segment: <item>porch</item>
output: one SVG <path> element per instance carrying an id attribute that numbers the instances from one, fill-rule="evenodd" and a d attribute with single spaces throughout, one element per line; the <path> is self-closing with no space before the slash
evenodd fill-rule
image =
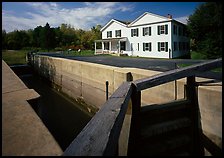
<path id="1" fill-rule="evenodd" d="M 122 37 L 118 38 L 112 38 L 97 40 L 95 40 L 95 55 L 100 54 L 115 54 L 119 55 L 123 54 L 123 53 L 126 49 L 126 44 L 127 38 L 125 37 Z M 102 48 L 99 48 L 100 47 Z"/>

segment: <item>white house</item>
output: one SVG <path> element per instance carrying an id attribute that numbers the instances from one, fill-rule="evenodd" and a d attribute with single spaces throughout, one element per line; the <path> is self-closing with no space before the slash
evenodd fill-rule
<path id="1" fill-rule="evenodd" d="M 154 14 L 152 13 L 146 12 L 130 23 L 126 23 L 115 19 L 111 19 L 101 30 L 102 34 L 102 40 L 95 40 L 95 54 L 105 54 L 109 53 L 127 54 L 130 56 L 148 57 L 157 58 L 174 58 L 178 57 L 183 56 L 189 53 L 189 39 L 186 35 L 186 25 L 175 20 L 168 13 L 167 17 Z M 96 46 L 99 41 L 101 47 L 99 50 Z"/>

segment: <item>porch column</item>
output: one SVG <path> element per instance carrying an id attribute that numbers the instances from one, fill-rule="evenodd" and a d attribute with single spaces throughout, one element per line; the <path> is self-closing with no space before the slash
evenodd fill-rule
<path id="1" fill-rule="evenodd" d="M 104 42 L 102 42 L 102 53 L 103 55 L 104 46 Z"/>
<path id="2" fill-rule="evenodd" d="M 97 54 L 96 49 L 96 41 L 94 42 L 95 46 L 95 56 Z"/>
<path id="3" fill-rule="evenodd" d="M 109 43 L 109 51 L 111 54 L 111 40 Z"/>

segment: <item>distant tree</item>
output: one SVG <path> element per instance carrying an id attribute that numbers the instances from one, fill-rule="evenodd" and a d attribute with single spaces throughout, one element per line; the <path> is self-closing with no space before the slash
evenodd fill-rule
<path id="1" fill-rule="evenodd" d="M 5 30 L 2 30 L 2 50 L 5 49 L 7 49 L 7 35 Z"/>
<path id="2" fill-rule="evenodd" d="M 51 49 L 55 48 L 55 33 L 53 29 L 49 27 L 51 26 L 47 23 L 46 24 L 42 30 L 40 31 L 41 47 L 43 49 L 47 49 L 49 51 Z"/>
<path id="3" fill-rule="evenodd" d="M 197 51 L 206 55 L 208 59 L 222 57 L 222 3 L 220 2 L 207 2 L 200 5 L 193 14 L 189 17 L 188 24 L 187 23 L 189 33 L 194 45 L 192 49 Z"/>
<path id="4" fill-rule="evenodd" d="M 40 48 L 41 46 L 41 33 L 43 29 L 43 27 L 41 26 L 37 26 L 34 30 L 32 34 L 33 39 L 32 37 L 33 41 L 33 46 L 36 47 Z"/>

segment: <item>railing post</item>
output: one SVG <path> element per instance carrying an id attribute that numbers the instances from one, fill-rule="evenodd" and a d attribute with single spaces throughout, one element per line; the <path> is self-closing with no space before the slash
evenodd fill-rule
<path id="1" fill-rule="evenodd" d="M 140 134 L 140 125 L 141 127 L 140 120 L 140 116 L 141 100 L 141 91 L 137 91 L 137 87 L 133 84 L 132 83 L 133 88 L 132 86 L 133 89 L 131 97 L 132 103 L 132 112 L 131 125 L 130 129 L 129 146 L 128 153 L 130 153 L 134 152 L 135 149 L 134 148 L 135 143 L 138 138 L 139 138 Z"/>
<path id="2" fill-rule="evenodd" d="M 106 81 L 106 100 L 108 100 L 108 89 L 109 83 L 110 82 Z"/>
<path id="3" fill-rule="evenodd" d="M 191 77 L 187 77 L 186 94 L 186 99 L 190 101 L 191 111 L 191 117 L 190 115 L 192 122 L 192 134 L 193 138 L 192 153 L 195 155 L 201 156 L 204 155 L 204 151 L 202 145 L 201 138 L 202 134 L 200 122 L 199 117 L 200 117 L 198 101 L 197 89 L 196 88 L 195 76 L 189 76 Z"/>
<path id="4" fill-rule="evenodd" d="M 119 139 L 118 150 L 118 156 L 127 156 L 128 152 L 129 142 L 130 131 L 130 127 L 132 122 L 132 100 L 130 99 L 128 104 L 128 108 L 126 113 L 125 116 L 121 131 Z M 131 82 L 129 81 L 133 81 L 133 77 L 131 73 L 132 72 L 128 72 L 126 75 L 126 81 Z"/>

